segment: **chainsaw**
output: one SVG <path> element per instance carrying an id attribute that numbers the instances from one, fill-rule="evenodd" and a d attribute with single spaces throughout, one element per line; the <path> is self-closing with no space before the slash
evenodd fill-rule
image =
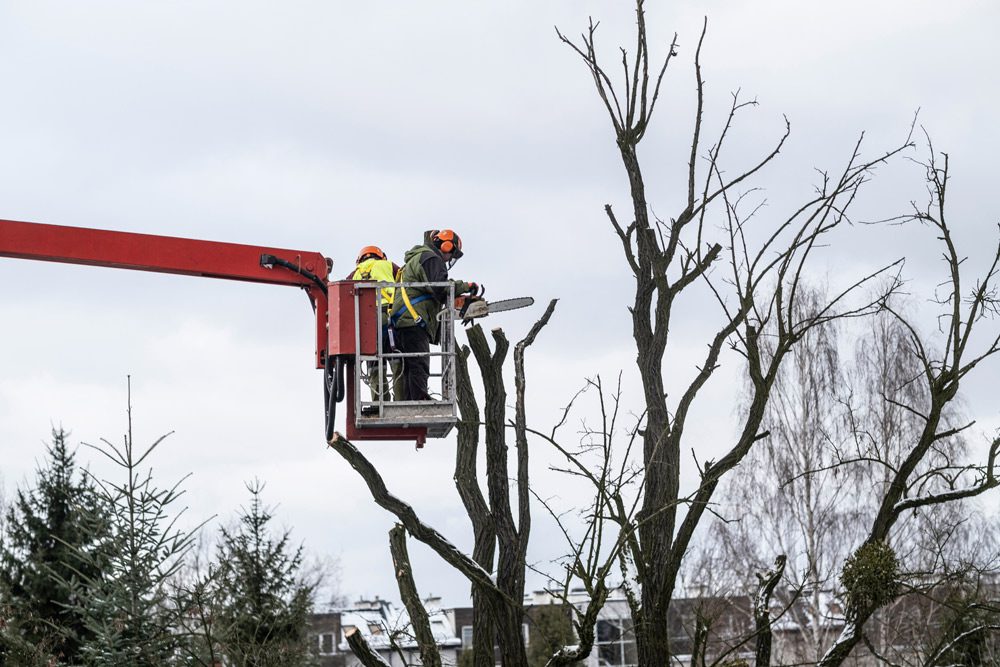
<path id="1" fill-rule="evenodd" d="M 534 305 L 534 297 L 522 297 L 488 302 L 483 297 L 469 295 L 455 298 L 455 305 L 454 316 L 462 320 L 462 324 L 469 325 L 475 319 L 485 317 L 489 314 L 518 309 Z"/>

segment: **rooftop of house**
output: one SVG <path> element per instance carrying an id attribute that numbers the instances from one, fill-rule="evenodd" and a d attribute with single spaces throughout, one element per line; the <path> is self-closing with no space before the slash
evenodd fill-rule
<path id="1" fill-rule="evenodd" d="M 409 617 L 405 609 L 396 607 L 393 603 L 377 597 L 373 600 L 360 600 L 349 607 L 339 610 L 341 619 L 341 627 L 344 632 L 356 627 L 373 650 L 390 650 L 396 648 L 407 650 L 417 649 L 417 645 Z M 439 646 L 461 646 L 461 640 L 457 635 L 451 617 L 441 609 L 434 606 L 434 600 L 428 600 L 431 630 Z M 338 647 L 343 651 L 350 650 L 345 641 Z"/>

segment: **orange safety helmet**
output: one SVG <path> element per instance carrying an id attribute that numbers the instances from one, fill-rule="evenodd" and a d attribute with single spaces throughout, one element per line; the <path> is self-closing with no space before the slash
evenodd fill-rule
<path id="1" fill-rule="evenodd" d="M 365 246 L 360 250 L 355 264 L 359 264 L 364 260 L 372 257 L 384 260 L 388 259 L 382 249 L 376 246 Z"/>
<path id="2" fill-rule="evenodd" d="M 454 259 L 458 259 L 463 255 L 462 248 L 462 242 L 458 234 L 449 229 L 436 231 L 431 238 L 436 247 L 440 249 L 442 253 L 451 253 Z"/>

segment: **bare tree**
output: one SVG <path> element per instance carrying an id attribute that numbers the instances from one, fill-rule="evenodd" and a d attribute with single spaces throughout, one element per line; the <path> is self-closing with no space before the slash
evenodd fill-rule
<path id="1" fill-rule="evenodd" d="M 622 402 L 621 378 L 619 374 L 618 384 L 609 397 L 600 376 L 588 381 L 563 410 L 562 417 L 548 433 L 527 429 L 530 433 L 552 445 L 565 459 L 566 467 L 553 467 L 557 471 L 584 481 L 591 495 L 591 501 L 571 518 L 555 507 L 550 499 L 535 495 L 548 512 L 565 539 L 568 551 L 557 560 L 564 575 L 554 580 L 548 592 L 573 612 L 577 642 L 557 650 L 548 662 L 549 667 L 572 664 L 587 657 L 593 648 L 598 617 L 611 591 L 611 579 L 617 574 L 628 575 L 630 550 L 625 546 L 637 539 L 634 527 L 639 505 L 638 495 L 632 492 L 641 476 L 632 454 L 639 439 L 639 427 L 637 423 L 624 428 L 620 426 Z M 574 446 L 563 445 L 558 435 L 581 396 L 590 390 L 596 395 L 595 413 L 599 416 L 597 427 L 582 424 L 580 443 Z M 587 602 L 581 607 L 574 603 L 570 592 L 580 588 L 587 593 Z"/>
<path id="2" fill-rule="evenodd" d="M 764 422 L 772 435 L 758 446 L 730 478 L 722 491 L 725 520 L 717 522 L 690 576 L 702 586 L 725 592 L 750 590 L 755 575 L 776 554 L 788 554 L 790 566 L 776 598 L 785 607 L 784 618 L 797 631 L 785 634 L 778 648 L 782 659 L 811 664 L 823 657 L 843 622 L 842 589 L 838 580 L 841 567 L 863 535 L 887 481 L 885 471 L 895 469 L 904 458 L 906 446 L 920 430 L 919 419 L 900 406 L 921 404 L 926 398 L 925 388 L 912 380 L 920 375 L 920 368 L 911 352 L 905 328 L 886 310 L 864 321 L 861 327 L 826 326 L 807 335 L 792 354 L 774 386 Z M 986 573 L 990 568 L 988 550 L 972 549 L 955 538 L 973 526 L 968 507 L 953 503 L 933 506 L 901 525 L 894 541 L 907 594 L 906 598 L 872 619 L 875 633 L 870 642 L 885 654 L 899 653 L 892 646 L 917 646 L 928 631 L 912 613 L 926 609 L 927 603 L 913 600 L 918 595 L 934 596 L 971 572 Z M 966 451 L 964 438 L 942 439 L 917 470 L 921 473 L 942 467 Z M 841 338 L 856 338 L 855 355 L 839 354 Z M 945 416 L 949 424 L 962 423 L 954 405 Z M 980 520 L 975 529 L 981 536 L 993 532 Z M 799 304 L 822 303 L 819 292 Z M 908 664 L 902 654 L 892 657 L 899 664 Z"/>
<path id="3" fill-rule="evenodd" d="M 754 610 L 755 630 L 757 634 L 755 657 L 755 666 L 760 667 L 766 667 L 770 665 L 772 649 L 772 624 L 771 601 L 773 593 L 783 574 L 786 566 L 787 560 L 785 555 L 781 554 L 775 560 L 773 568 L 758 576 L 758 589 L 754 599 Z"/>
<path id="4" fill-rule="evenodd" d="M 503 371 L 510 343 L 501 329 L 492 330 L 494 345 L 492 350 L 482 329 L 476 326 L 469 329 L 470 350 L 464 348 L 459 358 L 460 406 L 462 414 L 455 481 L 473 527 L 474 547 L 472 555 L 463 553 L 441 534 L 419 518 L 413 508 L 390 492 L 378 471 L 356 447 L 336 433 L 328 444 L 355 469 L 366 483 L 376 503 L 393 514 L 410 535 L 430 547 L 448 564 L 470 581 L 476 611 L 474 621 L 474 656 L 476 665 L 492 664 L 494 636 L 499 647 L 502 665 L 521 666 L 527 661 L 522 633 L 524 588 L 527 544 L 530 532 L 530 491 L 525 400 L 526 387 L 524 354 L 550 319 L 556 302 L 552 301 L 524 339 L 514 346 L 514 365 L 516 390 L 513 426 L 516 452 L 515 499 L 511 498 L 508 462 L 506 395 Z M 480 408 L 469 386 L 467 359 L 470 354 L 475 357 L 482 376 L 485 392 L 485 413 L 480 424 Z M 485 432 L 486 496 L 475 475 L 481 428 Z"/>
<path id="5" fill-rule="evenodd" d="M 678 51 L 677 36 L 651 73 L 643 0 L 636 0 L 637 33 L 634 54 L 620 53 L 625 79 L 617 86 L 598 57 L 593 20 L 577 42 L 558 34 L 584 62 L 611 123 L 631 190 L 630 222 L 621 222 L 610 204 L 604 209 L 636 283 L 630 312 L 643 398 L 640 422 L 628 432 L 625 457 L 613 457 L 614 422 L 602 397 L 603 426 L 589 433 L 598 464 L 584 463 L 585 449 L 572 450 L 551 434 L 528 429 L 524 416 L 523 351 L 543 325 L 552 307 L 515 352 L 516 407 L 513 423 L 517 465 L 512 498 L 507 452 L 503 365 L 509 345 L 502 332 L 494 331 L 492 350 L 480 329 L 470 333 L 470 346 L 487 388 L 484 415 L 471 392 L 464 391 L 456 483 L 474 529 L 473 555 L 463 554 L 416 515 L 412 508 L 389 492 L 377 470 L 348 442 L 337 436 L 329 444 L 363 476 L 376 502 L 394 514 L 412 536 L 428 545 L 471 582 L 476 609 L 477 666 L 489 664 L 489 639 L 496 635 L 504 664 L 524 663 L 520 629 L 526 546 L 530 527 L 527 434 L 546 439 L 567 457 L 566 471 L 591 485 L 595 495 L 581 534 L 569 535 L 563 591 L 573 581 L 584 583 L 592 602 L 575 613 L 579 644 L 556 651 L 549 664 L 566 664 L 589 654 L 597 612 L 608 594 L 608 576 L 616 567 L 622 575 L 641 665 L 663 665 L 672 660 L 667 617 L 696 531 L 713 506 L 718 485 L 768 436 L 767 411 L 778 379 L 799 345 L 839 322 L 887 311 L 903 322 L 928 384 L 928 410 L 903 402 L 904 408 L 922 417 L 917 449 L 904 448 L 898 467 L 884 460 L 887 472 L 872 530 L 842 572 L 849 617 L 848 628 L 823 659 L 837 665 L 862 637 L 859 629 L 874 611 L 897 594 L 899 561 L 885 539 L 900 515 L 924 506 L 971 497 L 997 484 L 992 470 L 1000 440 L 991 449 L 987 466 L 972 468 L 949 463 L 924 473 L 921 464 L 938 443 L 961 432 L 962 427 L 948 425 L 944 408 L 954 398 L 958 380 L 998 348 L 1000 338 L 981 356 L 965 357 L 972 325 L 995 308 L 991 283 L 997 261 L 962 312 L 958 259 L 943 221 L 938 226 L 951 257 L 954 293 L 943 302 L 954 305 L 954 330 L 948 330 L 947 354 L 937 359 L 894 306 L 900 260 L 851 279 L 822 298 L 812 298 L 804 283 L 812 260 L 833 231 L 845 226 L 858 193 L 878 167 L 912 145 L 909 135 L 900 145 L 866 158 L 861 136 L 839 170 L 820 171 L 815 191 L 782 216 L 769 213 L 751 181 L 780 154 L 791 125 L 758 160 L 734 172 L 723 168 L 722 157 L 736 118 L 757 104 L 734 94 L 725 121 L 705 148 L 704 91 L 700 62 L 704 29 L 694 54 L 695 100 L 686 173 L 676 215 L 663 220 L 651 213 L 637 148 L 648 130 L 667 68 Z M 686 462 L 689 420 L 724 358 L 740 362 L 748 382 L 738 429 L 719 460 Z M 704 357 L 693 367 L 667 367 L 671 325 L 685 298 L 703 288 L 718 306 L 717 325 L 707 336 Z M 476 477 L 480 418 L 485 428 L 486 494 Z M 793 491 L 820 504 L 828 498 L 814 491 L 812 474 L 797 479 Z M 814 398 L 799 396 L 796 408 L 825 419 L 828 414 Z M 807 562 L 802 570 L 811 583 L 828 577 L 829 565 Z M 684 467 L 693 468 L 698 482 L 691 493 L 681 493 Z M 665 376 L 688 378 L 677 395 L 667 397 Z M 761 638 L 773 622 L 759 609 Z M 799 462 L 808 469 L 824 467 L 824 459 Z M 817 524 L 824 507 L 815 505 L 808 520 Z M 932 212 L 916 212 L 914 219 L 934 223 Z M 817 366 L 815 381 L 831 382 Z M 766 593 L 773 577 L 765 576 L 760 588 Z M 637 466 L 628 462 L 635 443 Z M 822 426 L 809 437 L 821 437 Z"/>
<path id="6" fill-rule="evenodd" d="M 918 539 L 900 559 L 905 565 L 901 574 L 900 596 L 875 612 L 868 621 L 862 641 L 870 652 L 888 662 L 906 667 L 953 664 L 994 664 L 1000 643 L 1000 546 L 996 522 L 969 508 L 966 503 L 949 503 L 938 507 L 940 511 L 911 517 L 907 523 L 919 523 Z"/>
<path id="7" fill-rule="evenodd" d="M 854 556 L 858 562 L 881 547 L 895 543 L 901 528 L 914 516 L 937 506 L 972 498 L 1000 485 L 996 472 L 996 461 L 1000 446 L 1000 437 L 991 442 L 984 462 L 978 464 L 955 461 L 941 445 L 972 426 L 972 422 L 956 425 L 949 423 L 948 414 L 957 397 L 961 381 L 985 361 L 1000 351 L 1000 333 L 972 336 L 998 312 L 996 285 L 1000 256 L 1000 242 L 986 268 L 969 288 L 965 257 L 959 254 L 947 220 L 945 204 L 949 177 L 947 154 L 942 154 L 940 164 L 928 138 L 929 158 L 925 164 L 930 197 L 926 207 L 913 206 L 913 211 L 897 222 L 930 226 L 941 244 L 948 277 L 935 301 L 941 309 L 939 325 L 945 343 L 938 353 L 917 324 L 890 302 L 885 305 L 907 333 L 907 347 L 917 362 L 920 374 L 911 380 L 923 385 L 926 399 L 918 403 L 897 402 L 899 407 L 915 415 L 921 427 L 903 447 L 898 463 L 883 457 L 876 462 L 886 469 L 885 482 L 878 495 L 875 518 Z M 842 664 L 855 646 L 866 639 L 865 625 L 878 608 L 895 598 L 899 582 L 891 580 L 887 571 L 884 578 L 871 581 L 869 588 L 876 587 L 883 594 L 872 596 L 870 589 L 850 610 L 842 633 L 818 663 L 824 667 Z M 846 586 L 848 599 L 857 592 Z"/>
<path id="8" fill-rule="evenodd" d="M 798 629 L 794 640 L 779 647 L 783 658 L 804 662 L 818 661 L 832 640 L 838 575 L 851 545 L 860 539 L 873 484 L 872 473 L 882 476 L 882 470 L 863 465 L 842 465 L 846 459 L 863 464 L 866 458 L 845 448 L 845 443 L 853 443 L 861 421 L 893 439 L 906 431 L 912 416 L 881 400 L 882 395 L 901 399 L 913 395 L 913 368 L 894 347 L 899 331 L 888 316 L 869 317 L 859 338 L 859 352 L 847 364 L 840 352 L 842 337 L 852 332 L 837 321 L 814 329 L 802 338 L 779 373 L 766 408 L 764 423 L 770 434 L 731 475 L 722 489 L 720 509 L 727 518 L 717 523 L 703 549 L 702 563 L 690 575 L 703 586 L 724 592 L 750 590 L 756 574 L 778 555 L 787 555 L 789 565 L 776 598 L 786 607 L 784 618 Z M 827 300 L 823 289 L 805 288 L 798 304 L 799 317 L 808 317 Z M 861 406 L 872 408 L 864 416 L 850 407 Z M 882 411 L 871 407 L 873 400 L 890 408 Z M 888 439 L 881 446 L 895 448 Z"/>
<path id="9" fill-rule="evenodd" d="M 909 141 L 872 159 L 861 158 L 860 140 L 839 173 L 822 172 L 816 192 L 786 217 L 776 219 L 755 244 L 747 230 L 761 203 L 737 191 L 778 156 L 789 133 L 787 121 L 785 134 L 755 163 L 729 176 L 719 163 L 735 117 L 756 104 L 734 95 L 727 118 L 710 147 L 703 152 L 704 89 L 699 60 L 704 30 L 694 56 L 696 99 L 684 199 L 674 217 L 664 220 L 651 215 L 637 149 L 651 122 L 666 71 L 677 50 L 677 36 L 651 74 L 643 0 L 636 0 L 637 31 L 634 56 L 621 52 L 624 81 L 616 86 L 597 53 L 594 21 L 577 42 L 559 35 L 584 61 L 612 126 L 631 190 L 631 222 L 622 224 L 610 205 L 604 207 L 635 279 L 635 298 L 630 308 L 644 403 L 642 504 L 635 523 L 626 529 L 638 535 L 622 557 L 634 564 L 631 580 L 636 592 L 630 597 L 641 665 L 663 665 L 670 660 L 667 618 L 683 560 L 720 480 L 744 458 L 755 443 L 765 437 L 761 424 L 774 381 L 787 354 L 811 329 L 837 319 L 863 315 L 877 310 L 885 295 L 855 304 L 850 298 L 860 286 L 891 269 L 892 265 L 862 276 L 820 306 L 811 317 L 797 318 L 795 305 L 800 296 L 800 283 L 809 258 L 829 233 L 848 220 L 847 211 L 874 168 L 910 145 Z M 734 442 L 721 460 L 697 465 L 700 484 L 691 496 L 681 496 L 680 481 L 687 420 L 706 383 L 718 369 L 723 351 L 730 346 L 743 358 L 751 384 L 748 407 Z M 677 400 L 668 400 L 664 382 L 664 362 L 670 339 L 670 327 L 681 297 L 699 280 L 705 280 L 721 307 L 722 323 L 707 340 L 707 352 Z M 760 335 L 768 328 L 777 333 L 765 351 Z M 888 282 L 887 292 L 895 289 L 896 281 Z M 712 238 L 721 226 L 721 237 Z"/>
<path id="10" fill-rule="evenodd" d="M 923 664 L 924 646 L 948 643 L 959 631 L 959 626 L 943 619 L 960 619 L 967 609 L 989 599 L 942 604 L 940 598 L 953 598 L 956 591 L 969 591 L 971 582 L 996 577 L 995 522 L 987 521 L 967 500 L 929 504 L 896 522 L 890 542 L 899 560 L 900 595 L 870 617 L 862 640 L 870 651 L 900 665 Z M 852 492 L 860 507 L 859 525 L 840 542 L 841 552 L 864 540 L 863 528 L 871 523 L 896 470 L 902 466 L 925 425 L 919 415 L 907 406 L 928 406 L 930 401 L 928 384 L 922 380 L 923 368 L 913 349 L 908 330 L 896 317 L 887 312 L 874 319 L 859 339 L 849 386 L 852 394 L 845 403 L 853 436 L 839 453 L 845 465 L 838 469 L 854 471 L 844 478 L 862 480 Z M 940 475 L 954 476 L 969 455 L 969 439 L 964 431 L 936 440 L 916 467 L 911 477 L 931 480 Z M 967 422 L 959 393 L 942 410 L 941 431 L 957 430 Z M 973 586 L 979 593 L 988 594 L 989 586 Z M 914 316 L 896 304 L 896 310 Z"/>

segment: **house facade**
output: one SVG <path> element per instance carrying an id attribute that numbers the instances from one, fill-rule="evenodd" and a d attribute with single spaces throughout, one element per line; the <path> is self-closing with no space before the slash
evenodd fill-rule
<path id="1" fill-rule="evenodd" d="M 850 667 L 865 667 L 888 664 L 1000 664 L 1000 611 L 1000 586 L 992 582 L 971 596 L 970 591 L 938 584 L 906 593 L 877 613 L 866 627 L 868 645 L 859 645 L 845 663 Z M 696 653 L 704 656 L 704 664 L 731 659 L 753 666 L 755 645 L 751 598 L 747 596 L 700 596 L 673 599 L 668 625 L 675 666 L 691 667 Z M 312 616 L 312 627 L 322 667 L 354 667 L 359 665 L 346 642 L 345 633 L 353 628 L 362 634 L 368 642 L 392 667 L 419 664 L 419 653 L 406 612 L 377 597 L 373 600 L 360 600 L 349 608 Z M 836 595 L 828 591 L 800 591 L 775 595 L 772 606 L 772 665 L 814 664 L 844 628 L 844 612 Z M 619 589 L 612 592 L 597 618 L 594 648 L 581 665 L 585 667 L 636 667 L 638 662 L 635 634 L 626 598 Z M 444 665 L 458 665 L 463 653 L 472 649 L 474 642 L 471 607 L 442 608 L 439 598 L 425 601 Z M 542 638 L 536 620 L 540 610 L 558 609 L 570 626 L 570 609 L 565 603 L 542 591 L 526 596 L 523 635 L 527 645 Z M 589 601 L 583 591 L 573 591 L 568 602 L 581 611 Z M 956 613 L 966 604 L 966 615 Z"/>

